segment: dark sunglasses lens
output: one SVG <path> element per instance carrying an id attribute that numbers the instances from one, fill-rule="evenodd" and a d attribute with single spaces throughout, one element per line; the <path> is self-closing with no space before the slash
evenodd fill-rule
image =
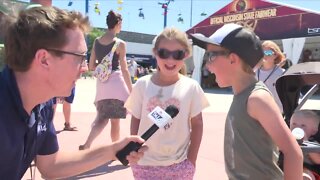
<path id="1" fill-rule="evenodd" d="M 185 56 L 185 52 L 181 50 L 175 50 L 177 51 L 173 51 L 172 54 L 173 58 L 176 60 L 182 60 Z"/>
<path id="2" fill-rule="evenodd" d="M 168 50 L 164 49 L 159 49 L 158 52 L 158 56 L 163 59 L 165 59 L 169 58 L 170 54 L 170 52 Z"/>

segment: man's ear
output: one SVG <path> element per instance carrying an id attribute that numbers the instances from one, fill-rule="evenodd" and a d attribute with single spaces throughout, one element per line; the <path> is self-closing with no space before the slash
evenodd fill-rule
<path id="1" fill-rule="evenodd" d="M 47 67 L 48 65 L 48 58 L 47 60 L 48 53 L 47 51 L 43 49 L 39 49 L 39 51 L 38 49 L 35 55 L 35 60 L 37 63 L 38 64 L 43 67 Z"/>

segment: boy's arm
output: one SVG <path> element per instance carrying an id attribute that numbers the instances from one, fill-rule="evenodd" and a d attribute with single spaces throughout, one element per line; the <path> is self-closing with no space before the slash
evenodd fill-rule
<path id="1" fill-rule="evenodd" d="M 294 137 L 293 137 L 289 128 L 286 124 L 277 105 L 271 95 L 267 91 L 263 90 L 258 90 L 251 94 L 248 100 L 248 112 L 250 116 L 259 121 L 262 126 L 271 137 L 275 143 L 284 154 L 284 180 L 301 180 L 303 171 L 303 157 L 302 152 L 297 142 Z"/>
<path id="2" fill-rule="evenodd" d="M 199 148 L 201 143 L 203 132 L 203 126 L 202 113 L 199 113 L 199 114 L 192 118 L 191 119 L 191 134 L 190 138 L 191 142 L 189 147 L 188 158 L 195 167 L 196 163 Z"/>

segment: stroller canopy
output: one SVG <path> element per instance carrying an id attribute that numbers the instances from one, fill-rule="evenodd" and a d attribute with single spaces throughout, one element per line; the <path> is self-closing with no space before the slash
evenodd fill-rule
<path id="1" fill-rule="evenodd" d="M 290 67 L 276 82 L 276 89 L 279 97 L 282 103 L 286 122 L 288 122 L 298 105 L 300 94 L 301 88 L 305 86 L 311 85 L 320 84 L 320 62 L 309 62 L 305 63 L 296 64 Z"/>

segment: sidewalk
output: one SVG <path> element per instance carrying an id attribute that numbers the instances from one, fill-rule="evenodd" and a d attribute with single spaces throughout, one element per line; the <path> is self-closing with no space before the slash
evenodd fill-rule
<path id="1" fill-rule="evenodd" d="M 209 90 L 206 94 L 210 102 L 211 106 L 205 109 L 203 113 L 204 127 L 203 137 L 198 157 L 196 173 L 194 178 L 195 180 L 212 179 L 217 179 L 222 180 L 227 179 L 224 169 L 223 148 L 224 120 L 225 122 L 226 111 L 229 107 L 232 97 L 230 94 L 223 94 L 225 90 Z M 93 101 L 95 94 L 95 80 L 89 79 L 81 79 L 77 82 L 75 99 L 72 108 L 72 113 L 71 120 L 72 124 L 78 128 L 78 131 L 69 132 L 67 131 L 62 131 L 63 127 L 64 119 L 62 111 L 62 106 L 58 104 L 56 115 L 54 121 L 61 150 L 78 151 L 78 146 L 84 142 L 90 131 L 91 122 L 94 120 L 96 113 Z M 133 179 L 132 173 L 130 167 L 124 167 L 117 161 L 115 161 L 110 164 L 106 164 L 83 174 L 67 179 L 123 179 L 128 180 Z M 111 143 L 109 132 L 110 132 L 110 125 L 108 125 L 97 139 L 94 141 L 93 146 Z M 130 114 L 121 123 L 121 137 L 124 137 L 129 134 L 130 124 Z M 30 179 L 30 171 L 28 170 L 23 179 Z M 42 179 L 38 171 L 36 173 L 36 179 Z M 211 93 L 215 91 L 215 94 Z"/>
<path id="2" fill-rule="evenodd" d="M 211 106 L 205 109 L 203 113 L 204 128 L 202 141 L 198 156 L 196 173 L 194 178 L 195 180 L 214 179 L 223 180 L 227 179 L 224 168 L 223 148 L 224 126 L 227 111 L 232 100 L 231 89 L 211 89 L 205 91 Z M 81 79 L 77 82 L 75 100 L 72 106 L 72 113 L 71 120 L 74 126 L 77 126 L 78 130 L 73 132 L 63 131 L 64 118 L 62 112 L 62 106 L 58 104 L 55 120 L 55 126 L 58 133 L 58 138 L 61 150 L 78 151 L 78 146 L 84 142 L 90 131 L 91 122 L 94 120 L 96 114 L 95 107 L 93 104 L 95 93 L 95 80 L 91 79 Z M 95 169 L 77 176 L 67 179 L 122 179 L 129 180 L 133 179 L 130 167 L 124 167 L 117 161 L 115 161 L 110 164 L 106 164 Z M 94 141 L 93 146 L 111 143 L 109 132 L 110 132 L 110 124 L 104 130 L 100 136 Z M 129 134 L 130 124 L 130 114 L 127 118 L 122 120 L 121 125 L 121 137 L 124 137 Z M 307 102 L 305 107 L 313 107 L 320 108 L 319 98 Z M 23 179 L 30 179 L 30 172 L 28 170 Z M 37 170 L 36 179 L 42 179 L 38 171 Z"/>

